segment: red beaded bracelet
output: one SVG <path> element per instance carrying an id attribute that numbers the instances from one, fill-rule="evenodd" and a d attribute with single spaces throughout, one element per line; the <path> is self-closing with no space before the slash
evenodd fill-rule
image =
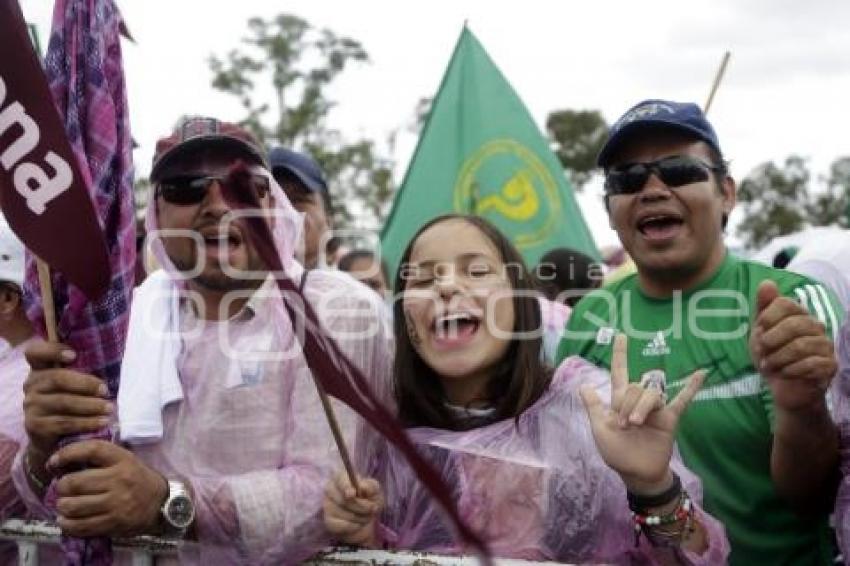
<path id="1" fill-rule="evenodd" d="M 675 538 L 680 539 L 682 535 L 691 521 L 693 514 L 693 507 L 692 502 L 687 492 L 683 490 L 681 493 L 678 504 L 674 510 L 667 514 L 663 515 L 659 515 L 632 513 L 632 519 L 634 524 L 635 536 L 635 546 L 639 545 L 639 539 L 642 532 L 651 528 L 684 521 L 683 528 L 678 534 L 677 532 Z M 652 542 L 655 537 L 651 536 L 650 532 L 646 532 L 647 538 Z"/>

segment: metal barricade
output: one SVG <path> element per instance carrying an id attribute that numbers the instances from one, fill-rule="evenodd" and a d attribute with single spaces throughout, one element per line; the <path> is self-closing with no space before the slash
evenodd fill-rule
<path id="1" fill-rule="evenodd" d="M 0 540 L 7 540 L 16 543 L 18 550 L 19 566 L 39 566 L 39 549 L 43 546 L 53 546 L 58 547 L 60 540 L 60 533 L 58 527 L 50 523 L 37 521 L 27 521 L 16 519 L 11 519 L 0 524 Z M 156 559 L 161 556 L 177 557 L 177 542 L 155 537 L 144 536 L 128 539 L 118 539 L 114 541 L 116 551 L 122 551 L 130 555 L 132 566 L 154 566 Z"/>
<path id="2" fill-rule="evenodd" d="M 451 557 L 422 552 L 404 551 L 390 551 L 346 548 L 328 548 L 302 564 L 310 566 L 379 566 L 388 565 L 431 566 L 469 566 L 478 565 L 479 561 L 473 557 Z M 18 546 L 19 566 L 40 566 L 39 557 L 39 548 L 43 546 L 53 546 L 58 548 L 60 537 L 59 529 L 52 523 L 11 519 L 0 524 L 0 540 L 12 541 Z M 115 553 L 129 554 L 132 566 L 154 566 L 160 557 L 176 558 L 178 543 L 174 541 L 150 536 L 144 536 L 128 539 L 115 539 L 114 544 Z M 521 560 L 497 559 L 494 563 L 501 566 L 555 565 L 555 562 L 537 562 Z"/>

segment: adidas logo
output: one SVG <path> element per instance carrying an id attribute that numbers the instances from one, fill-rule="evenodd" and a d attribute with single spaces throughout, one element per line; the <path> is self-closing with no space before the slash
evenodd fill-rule
<path id="1" fill-rule="evenodd" d="M 663 332 L 659 331 L 651 341 L 645 347 L 642 352 L 643 356 L 649 357 L 656 356 L 662 356 L 670 354 L 670 349 L 666 343 Z"/>

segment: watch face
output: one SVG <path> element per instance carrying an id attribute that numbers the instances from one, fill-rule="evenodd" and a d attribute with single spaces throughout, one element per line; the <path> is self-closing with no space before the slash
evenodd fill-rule
<path id="1" fill-rule="evenodd" d="M 191 523 L 194 517 L 194 511 L 192 502 L 187 496 L 179 495 L 171 499 L 168 504 L 165 515 L 169 522 L 177 528 L 187 528 Z"/>

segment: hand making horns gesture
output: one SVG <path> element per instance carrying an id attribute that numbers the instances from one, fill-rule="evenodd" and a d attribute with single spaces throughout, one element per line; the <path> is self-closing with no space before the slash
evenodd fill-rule
<path id="1" fill-rule="evenodd" d="M 657 382 L 649 381 L 644 384 L 629 382 L 627 363 L 627 340 L 625 335 L 618 334 L 614 343 L 611 367 L 611 381 L 612 387 L 610 408 L 605 405 L 591 385 L 581 386 L 580 394 L 589 417 L 593 436 L 599 452 L 606 464 L 620 475 L 630 492 L 649 494 L 661 492 L 672 482 L 669 468 L 677 425 L 681 416 L 701 386 L 705 376 L 702 370 L 694 372 L 677 396 L 667 404 L 665 394 Z"/>

